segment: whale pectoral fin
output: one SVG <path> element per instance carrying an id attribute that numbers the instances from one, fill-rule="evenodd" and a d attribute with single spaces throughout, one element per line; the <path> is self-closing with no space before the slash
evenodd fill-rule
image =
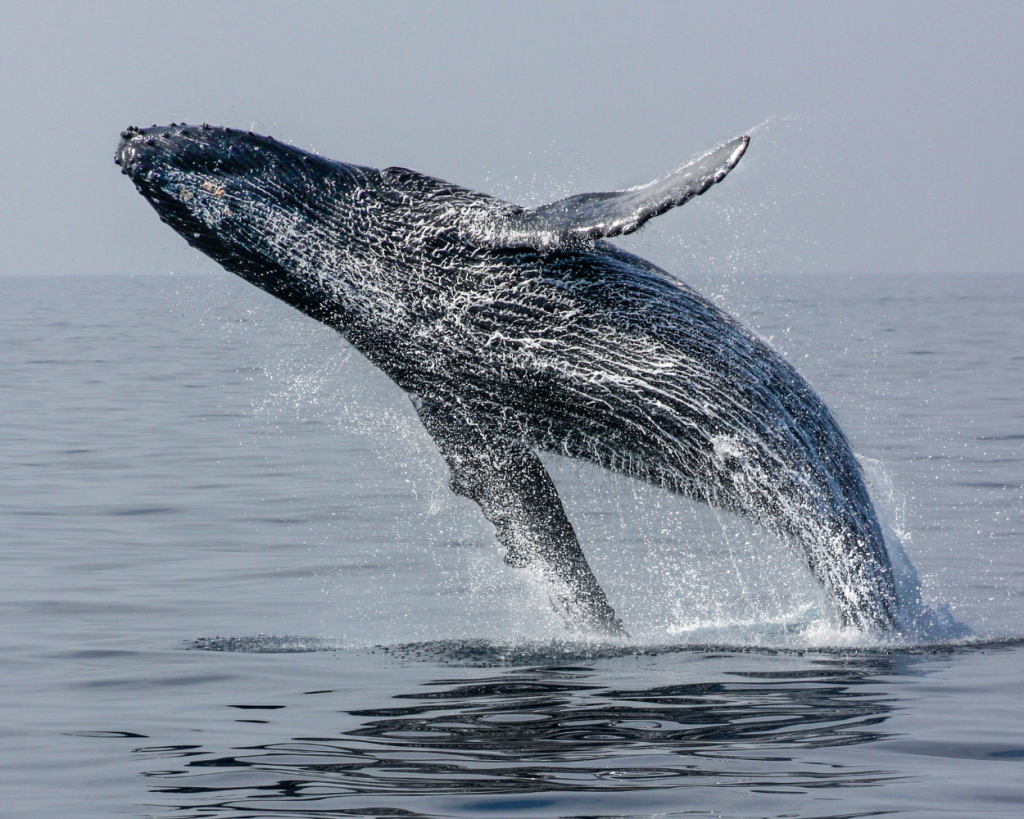
<path id="1" fill-rule="evenodd" d="M 450 485 L 453 491 L 476 502 L 495 527 L 499 541 L 507 550 L 505 561 L 510 565 L 534 569 L 547 581 L 552 604 L 571 630 L 621 635 L 625 632 L 588 564 L 551 479 L 539 458 L 527 447 L 501 435 L 494 427 L 460 412 L 451 412 L 436 402 L 417 397 L 413 402 L 426 428 L 437 444 L 451 471 Z"/>
<path id="2" fill-rule="evenodd" d="M 749 137 L 744 136 L 728 142 L 662 179 L 641 187 L 623 191 L 581 194 L 538 207 L 505 215 L 500 226 L 493 229 L 493 242 L 504 245 L 550 246 L 573 240 L 608 238 L 633 232 L 647 221 L 702 194 L 728 174 L 743 155 L 749 142 Z"/>

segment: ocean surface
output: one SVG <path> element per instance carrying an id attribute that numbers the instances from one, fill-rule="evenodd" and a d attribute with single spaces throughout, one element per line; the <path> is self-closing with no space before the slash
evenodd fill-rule
<path id="1" fill-rule="evenodd" d="M 792 550 L 740 522 L 656 490 L 557 458 L 546 459 L 592 565 L 633 637 L 616 644 L 571 641 L 526 573 L 505 566 L 491 529 L 474 506 L 447 491 L 444 465 L 404 395 L 333 333 L 224 272 L 205 276 L 89 277 L 5 276 L 0 308 L 0 817 L 310 818 L 315 817 L 1020 817 L 1024 803 L 1024 276 L 750 276 L 692 282 L 772 342 L 814 385 L 837 414 L 865 466 L 879 511 L 919 572 L 925 601 L 946 625 L 901 646 L 836 629 L 816 587 Z"/>

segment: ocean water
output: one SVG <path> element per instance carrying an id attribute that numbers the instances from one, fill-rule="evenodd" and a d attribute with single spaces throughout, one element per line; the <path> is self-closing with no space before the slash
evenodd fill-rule
<path id="1" fill-rule="evenodd" d="M 772 342 L 808 377 L 839 417 L 868 471 L 880 512 L 916 567 L 930 608 L 970 627 L 970 637 L 946 626 L 900 646 L 836 630 L 816 587 L 791 551 L 754 528 L 649 488 L 556 458 L 547 460 L 596 573 L 633 638 L 605 645 L 572 642 L 525 573 L 504 566 L 492 532 L 473 505 L 448 493 L 444 465 L 402 394 L 335 335 L 226 273 L 204 277 L 4 277 L 0 313 L 0 815 L 7 817 L 672 817 L 1021 816 L 1024 812 L 1024 280 L 1024 276 L 759 276 L 694 282 Z"/>

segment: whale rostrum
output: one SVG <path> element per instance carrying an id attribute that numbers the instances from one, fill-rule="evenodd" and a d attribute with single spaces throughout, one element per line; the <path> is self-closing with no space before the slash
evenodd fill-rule
<path id="1" fill-rule="evenodd" d="M 451 471 L 451 490 L 473 500 L 494 525 L 508 564 L 528 568 L 546 580 L 552 604 L 573 631 L 622 635 L 624 629 L 591 569 L 538 452 L 582 459 L 749 519 L 794 544 L 826 591 L 840 623 L 871 631 L 895 631 L 897 598 L 890 561 L 860 467 L 832 413 L 795 369 L 741 324 L 680 280 L 607 241 L 704 192 L 734 169 L 749 144 L 746 136 L 727 142 L 659 181 L 629 190 L 578 195 L 530 210 L 405 168 L 376 169 L 329 160 L 258 134 L 217 127 L 176 125 L 124 131 L 115 159 L 165 223 L 229 270 L 339 332 L 407 393 Z"/>

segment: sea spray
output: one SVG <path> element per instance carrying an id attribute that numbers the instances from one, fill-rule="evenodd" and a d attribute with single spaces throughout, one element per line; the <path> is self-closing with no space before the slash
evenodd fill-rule
<path id="1" fill-rule="evenodd" d="M 906 499 L 880 460 L 858 456 L 865 473 L 882 529 L 889 558 L 893 568 L 899 602 L 897 622 L 900 632 L 897 638 L 900 642 L 922 644 L 940 643 L 968 638 L 974 634 L 969 626 L 956 620 L 947 604 L 940 601 L 930 605 L 926 603 L 920 576 L 903 544 L 912 540 L 906 521 Z"/>

